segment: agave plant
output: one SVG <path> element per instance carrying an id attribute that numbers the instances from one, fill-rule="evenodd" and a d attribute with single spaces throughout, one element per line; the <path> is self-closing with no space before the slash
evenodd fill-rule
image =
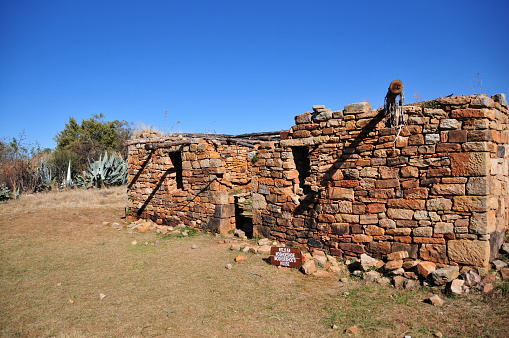
<path id="1" fill-rule="evenodd" d="M 82 172 L 84 173 L 76 178 L 77 184 L 82 187 L 95 187 L 100 188 L 104 186 L 110 186 L 126 184 L 127 182 L 127 163 L 119 153 L 113 153 L 108 156 L 108 153 L 106 152 L 103 159 L 101 155 L 99 159 L 92 162 L 89 161 L 89 168 Z"/>
<path id="2" fill-rule="evenodd" d="M 5 183 L 1 183 L 0 186 L 0 201 L 2 202 L 12 198 L 12 194 L 13 195 L 9 188 L 7 187 Z"/>
<path id="3" fill-rule="evenodd" d="M 37 178 L 37 183 L 36 190 L 39 191 L 44 191 L 49 190 L 51 189 L 51 185 L 53 181 L 52 172 L 50 164 L 46 161 L 46 160 L 42 159 L 41 160 L 40 166 L 36 169 L 35 174 Z"/>
<path id="4" fill-rule="evenodd" d="M 66 178 L 64 182 L 63 182 L 64 187 L 66 186 L 70 188 L 74 188 L 74 183 L 71 177 L 71 160 L 69 160 L 69 163 Z"/>

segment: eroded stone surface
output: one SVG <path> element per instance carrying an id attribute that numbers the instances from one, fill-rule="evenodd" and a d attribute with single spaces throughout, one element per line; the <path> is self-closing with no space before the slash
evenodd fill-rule
<path id="1" fill-rule="evenodd" d="M 489 263 L 490 252 L 489 247 L 489 241 L 479 241 L 475 240 L 471 241 L 467 240 L 450 240 L 448 243 L 448 248 L 447 253 L 449 260 L 456 263 L 465 265 L 480 266 L 487 266 Z"/>

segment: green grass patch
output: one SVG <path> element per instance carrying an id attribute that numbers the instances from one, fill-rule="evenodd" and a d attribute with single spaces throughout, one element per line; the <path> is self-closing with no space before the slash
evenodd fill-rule
<path id="1" fill-rule="evenodd" d="M 145 254 L 158 251 L 161 247 L 160 246 L 140 244 L 138 245 L 136 245 L 129 248 L 128 251 L 133 254 Z"/>

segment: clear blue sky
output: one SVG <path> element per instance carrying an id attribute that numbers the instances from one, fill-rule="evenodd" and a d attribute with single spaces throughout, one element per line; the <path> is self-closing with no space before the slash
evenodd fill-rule
<path id="1" fill-rule="evenodd" d="M 43 147 L 55 148 L 54 135 L 63 129 L 70 115 L 80 121 L 102 112 L 108 121 L 118 119 L 136 123 L 152 124 L 164 130 L 166 110 L 168 128 L 177 121 L 182 121 L 172 131 L 195 132 L 239 133 L 288 129 L 294 122 L 293 116 L 308 111 L 317 103 L 337 111 L 350 103 L 368 100 L 374 108 L 381 106 L 390 80 L 401 79 L 404 83 L 407 103 L 414 102 L 415 92 L 424 100 L 451 94 L 460 95 L 474 94 L 469 82 L 479 73 L 488 94 L 509 93 L 509 1 L 285 1 L 281 0 L 183 1 L 50 1 L 0 0 L 0 137 L 15 137 L 24 129 L 29 142 L 37 140 Z"/>

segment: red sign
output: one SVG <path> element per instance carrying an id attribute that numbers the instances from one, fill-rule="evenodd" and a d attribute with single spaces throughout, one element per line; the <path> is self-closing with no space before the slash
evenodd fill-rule
<path id="1" fill-rule="evenodd" d="M 278 265 L 286 267 L 295 268 L 300 268 L 302 263 L 302 256 L 300 250 L 295 248 L 275 247 L 271 247 L 270 257 L 272 265 Z"/>

